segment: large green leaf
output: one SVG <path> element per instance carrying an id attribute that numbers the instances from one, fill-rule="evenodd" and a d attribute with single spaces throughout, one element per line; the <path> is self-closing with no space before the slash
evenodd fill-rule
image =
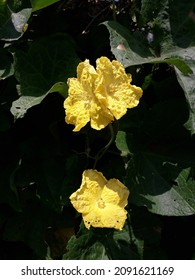
<path id="1" fill-rule="evenodd" d="M 180 98 L 172 98 L 156 103 L 152 108 L 148 109 L 142 103 L 137 107 L 128 111 L 126 115 L 119 121 L 119 130 L 116 137 L 116 146 L 121 152 L 121 156 L 126 156 L 148 149 L 156 151 L 166 152 L 166 154 L 173 153 L 177 153 L 179 158 L 179 154 L 178 150 L 183 154 L 189 155 L 190 151 L 185 150 L 188 145 L 190 150 L 191 140 L 189 131 L 184 126 L 189 117 L 188 106 L 184 97 Z M 166 88 L 165 81 L 163 85 L 159 84 L 156 88 L 163 97 L 165 97 L 165 92 L 166 90 L 168 95 L 172 89 L 168 83 Z M 160 93 L 161 89 L 163 93 Z M 175 145 L 176 141 L 178 145 Z"/>
<path id="2" fill-rule="evenodd" d="M 68 251 L 65 255 L 64 253 L 63 259 L 81 259 L 79 260 L 86 259 L 91 260 L 98 259 L 108 259 L 104 245 L 99 241 L 98 242 L 97 236 L 95 236 L 91 230 L 87 230 L 82 223 L 78 236 L 73 236 L 68 243 L 67 249 Z"/>
<path id="3" fill-rule="evenodd" d="M 20 87 L 21 95 L 38 97 L 44 95 L 55 83 L 60 82 L 66 82 L 68 77 L 74 76 L 76 67 L 79 61 L 74 49 L 74 43 L 68 35 L 54 35 L 54 36 L 43 38 L 32 43 L 27 53 L 22 51 L 17 51 L 15 54 L 15 66 L 16 76 L 20 83 Z"/>
<path id="4" fill-rule="evenodd" d="M 162 224 L 161 216 L 157 215 L 154 214 L 148 211 L 146 207 L 140 207 L 134 206 L 131 204 L 128 211 L 130 214 L 130 227 L 132 232 L 131 234 L 132 238 L 134 241 L 135 245 L 139 245 L 136 247 L 140 250 L 139 251 L 140 256 L 144 259 L 165 259 L 165 255 L 164 248 L 161 247 L 162 238 L 161 235 L 161 231 L 163 227 L 163 222 Z"/>
<path id="5" fill-rule="evenodd" d="M 24 33 L 25 31 L 25 26 L 30 17 L 32 10 L 29 1 L 23 1 L 25 0 L 21 1 L 16 1 L 20 3 L 20 4 L 14 2 L 6 1 L 1 1 L 0 4 L 0 39 L 2 40 L 11 41 L 19 39 Z"/>
<path id="6" fill-rule="evenodd" d="M 33 11 L 39 10 L 55 3 L 61 1 L 59 0 L 31 0 L 32 7 Z"/>
<path id="7" fill-rule="evenodd" d="M 18 51 L 15 54 L 15 73 L 17 78 L 20 83 L 20 87 L 19 88 L 21 97 L 14 102 L 11 110 L 15 117 L 16 118 L 23 116 L 25 114 L 26 110 L 33 106 L 39 104 L 50 92 L 60 92 L 65 98 L 66 96 L 67 88 L 65 84 L 67 80 L 67 78 L 75 75 L 76 67 L 79 61 L 74 49 L 74 44 L 68 35 L 56 35 L 49 37 L 40 39 L 32 44 L 28 52 Z"/>
<path id="8" fill-rule="evenodd" d="M 132 33 L 125 27 L 116 22 L 109 21 L 103 23 L 107 28 L 110 34 L 110 38 L 111 52 L 115 55 L 116 59 L 122 63 L 126 67 L 136 65 L 140 65 L 146 63 L 166 63 L 174 65 L 181 71 L 185 74 L 192 73 L 192 71 L 189 66 L 185 62 L 185 61 L 180 55 L 181 52 L 184 53 L 185 51 L 178 50 L 177 52 L 168 50 L 163 52 L 160 56 L 156 56 L 154 52 L 144 36 L 140 33 Z"/>
<path id="9" fill-rule="evenodd" d="M 90 236 L 87 234 L 83 234 L 82 236 L 77 239 L 74 235 L 70 240 L 68 244 L 68 248 L 69 252 L 63 256 L 63 259 L 68 260 L 66 259 L 76 260 L 74 259 L 87 260 L 107 260 L 108 258 L 106 254 L 106 251 L 104 245 L 99 242 L 98 241 L 94 242 L 90 240 Z M 91 239 L 93 238 L 92 236 Z"/>
<path id="10" fill-rule="evenodd" d="M 129 188 L 131 193 L 130 197 L 130 201 L 140 206 L 146 206 L 151 211 L 158 214 L 167 215 L 186 215 L 193 214 L 195 210 L 195 202 L 193 199 L 193 193 L 195 190 L 195 183 L 192 172 L 195 164 L 194 157 L 194 146 L 189 131 L 183 126 L 188 118 L 188 108 L 184 98 L 173 98 L 158 103 L 148 110 L 145 109 L 144 115 L 141 106 L 139 110 L 129 111 L 127 115 L 120 122 L 121 131 L 119 131 L 116 140 L 116 144 L 123 155 L 127 154 L 131 157 L 130 161 L 126 164 L 127 168 L 127 175 L 125 183 Z M 186 174 L 190 174 L 188 178 Z"/>
<path id="11" fill-rule="evenodd" d="M 24 95 L 12 103 L 11 112 L 14 116 L 15 120 L 24 116 L 27 110 L 32 107 L 41 103 L 46 96 L 50 93 L 54 93 L 58 92 L 59 93 L 64 97 L 66 97 L 67 93 L 67 85 L 63 82 L 58 82 L 51 87 L 49 91 L 42 95 L 37 97 L 32 96 L 28 96 Z"/>
<path id="12" fill-rule="evenodd" d="M 160 259 L 164 257 L 163 250 L 159 249 L 161 238 L 160 232 L 162 225 L 162 223 L 157 216 L 149 212 L 145 208 L 135 207 L 131 207 L 132 205 L 128 209 L 128 216 L 127 221 L 122 231 L 104 228 L 94 228 L 87 230 L 81 223 L 81 228 L 77 236 L 73 236 L 70 240 L 67 247 L 68 252 L 63 257 L 63 259 L 105 259 L 122 260 L 126 259 L 131 260 L 146 258 L 144 259 L 152 259 L 156 258 Z"/>
<path id="13" fill-rule="evenodd" d="M 122 231 L 114 231 L 113 235 L 113 239 L 111 238 L 107 238 L 109 239 L 105 240 L 105 245 L 107 249 L 107 254 L 113 259 L 127 259 L 138 260 L 143 258 L 144 246 L 144 240 L 138 237 L 138 239 L 135 235 L 134 229 L 130 220 L 129 215 L 131 218 L 131 213 L 133 212 L 129 209 L 130 214 L 128 214 L 127 222 Z"/>
<path id="14" fill-rule="evenodd" d="M 67 247 L 68 251 L 63 257 L 63 259 L 109 259 L 141 259 L 143 252 L 143 241 L 135 238 L 132 228 L 130 233 L 130 229 L 126 225 L 122 231 L 117 231 L 112 229 L 108 229 L 94 228 L 88 231 L 81 223 L 81 228 L 79 232 L 77 237 L 73 236 L 70 240 Z"/>
<path id="15" fill-rule="evenodd" d="M 152 50 L 153 49 L 150 49 L 147 41 L 144 37 L 140 35 L 136 36 L 130 32 L 127 28 L 116 22 L 112 21 L 108 21 L 103 23 L 107 28 L 110 34 L 110 44 L 112 53 L 115 55 L 116 59 L 120 61 L 124 66 L 125 67 L 147 63 L 151 62 L 155 60 L 155 56 Z"/>
<path id="16" fill-rule="evenodd" d="M 110 40 L 111 50 L 115 56 L 125 67 L 147 63 L 167 63 L 176 66 L 183 74 L 193 73 L 189 66 L 185 61 L 187 59 L 186 50 L 194 45 L 195 41 L 195 24 L 191 17 L 192 17 L 192 10 L 194 6 L 194 1 L 192 0 L 185 3 L 180 0 L 178 1 L 174 0 L 158 1 L 142 0 L 141 5 L 142 3 L 141 13 L 142 23 L 144 23 L 147 34 L 137 31 L 133 33 L 125 27 L 116 22 L 105 22 L 104 24 L 107 28 L 110 34 Z M 147 30 L 149 25 L 151 29 Z"/>
<path id="17" fill-rule="evenodd" d="M 131 192 L 130 201 L 140 206 L 145 206 L 152 212 L 158 214 L 170 216 L 177 216 L 190 215 L 195 213 L 195 201 L 194 197 L 195 187 L 195 181 L 193 177 L 193 170 L 189 167 L 190 163 L 186 164 L 176 161 L 168 157 L 156 154 L 143 152 L 134 155 L 128 165 L 126 183 L 129 187 Z"/>

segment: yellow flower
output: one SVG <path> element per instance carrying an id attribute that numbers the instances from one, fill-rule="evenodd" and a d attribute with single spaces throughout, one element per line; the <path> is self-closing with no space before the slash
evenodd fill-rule
<path id="1" fill-rule="evenodd" d="M 124 208 L 127 204 L 128 194 L 129 196 L 129 190 L 119 180 L 115 179 L 106 180 L 102 173 L 95 170 L 90 169 L 83 172 L 82 181 L 80 188 L 70 196 L 71 203 L 78 212 L 81 213 L 86 227 L 88 230 L 92 225 L 93 227 L 123 229 L 124 224 L 127 217 L 127 212 Z"/>
<path id="2" fill-rule="evenodd" d="M 142 89 L 131 84 L 132 79 L 130 74 L 126 74 L 123 65 L 119 62 L 115 60 L 111 61 L 106 57 L 102 57 L 96 60 L 96 70 L 89 62 L 89 60 L 79 63 L 77 70 L 77 78 L 68 78 L 68 96 L 64 103 L 64 107 L 66 111 L 66 116 L 65 121 L 69 124 L 75 125 L 74 131 L 78 131 L 89 122 L 90 122 L 92 128 L 99 130 L 104 128 L 115 119 L 119 119 L 126 114 L 128 108 L 132 108 L 137 106 L 142 95 Z"/>

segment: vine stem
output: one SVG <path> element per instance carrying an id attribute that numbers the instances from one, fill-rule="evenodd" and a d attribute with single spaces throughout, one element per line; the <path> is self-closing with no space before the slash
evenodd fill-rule
<path id="1" fill-rule="evenodd" d="M 112 6 L 113 9 L 113 20 L 116 21 L 116 10 L 115 1 L 113 0 L 112 3 L 113 8 Z"/>
<path id="2" fill-rule="evenodd" d="M 95 161 L 93 167 L 94 170 L 96 166 L 98 161 L 99 161 L 108 149 L 113 142 L 115 138 L 115 135 L 114 130 L 112 124 L 109 124 L 109 128 L 111 137 L 108 143 L 97 153 L 95 157 Z"/>
<path id="3" fill-rule="evenodd" d="M 91 25 L 98 16 L 99 16 L 111 6 L 109 5 L 107 6 L 94 16 L 87 26 L 82 32 L 82 34 L 85 34 L 88 30 Z"/>

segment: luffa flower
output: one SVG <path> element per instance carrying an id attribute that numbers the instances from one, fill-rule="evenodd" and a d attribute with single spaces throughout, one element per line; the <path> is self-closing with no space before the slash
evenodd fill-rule
<path id="1" fill-rule="evenodd" d="M 89 122 L 90 122 L 92 128 L 99 130 L 104 128 L 115 119 L 119 119 L 126 114 L 128 108 L 132 108 L 137 106 L 142 95 L 142 89 L 131 84 L 132 79 L 130 74 L 126 74 L 123 65 L 119 62 L 115 60 L 111 61 L 106 57 L 102 57 L 96 60 L 96 70 L 89 62 L 89 60 L 79 63 L 77 70 L 77 78 L 68 78 L 68 96 L 63 104 L 66 111 L 66 116 L 65 120 L 67 123 L 75 126 L 74 131 L 78 131 Z"/>
<path id="2" fill-rule="evenodd" d="M 129 196 L 129 190 L 120 181 L 116 179 L 112 179 L 108 180 L 104 177 L 102 173 L 92 169 L 83 171 L 82 182 L 80 188 L 70 196 L 71 202 L 76 210 L 80 213 L 82 213 L 83 220 L 86 227 L 88 230 L 92 225 L 93 227 L 122 229 L 124 225 L 127 216 L 127 212 L 124 208 L 127 204 L 128 194 Z"/>

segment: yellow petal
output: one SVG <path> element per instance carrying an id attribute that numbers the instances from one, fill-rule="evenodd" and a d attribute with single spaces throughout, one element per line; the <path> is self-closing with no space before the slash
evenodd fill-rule
<path id="1" fill-rule="evenodd" d="M 93 182 L 97 183 L 99 187 L 99 191 L 103 191 L 102 190 L 104 186 L 107 182 L 107 181 L 103 174 L 101 173 L 103 172 L 99 172 L 96 170 L 92 169 L 88 169 L 83 172 L 83 181 L 87 183 L 85 184 L 89 186 L 87 187 L 91 189 L 90 184 Z"/>
<path id="2" fill-rule="evenodd" d="M 102 104 L 100 104 L 98 100 L 95 102 L 94 102 L 91 104 L 90 113 L 91 126 L 93 129 L 100 130 L 106 127 L 110 122 L 114 120 L 114 118 L 110 111 Z"/>
<path id="3" fill-rule="evenodd" d="M 69 92 L 68 90 L 69 95 L 65 101 L 64 102 L 64 107 L 66 111 L 66 115 L 65 119 L 66 123 L 70 124 L 75 125 L 75 127 L 74 131 L 78 131 L 88 123 L 90 119 L 89 109 L 90 105 L 90 100 L 89 93 L 86 91 L 84 89 L 80 82 L 75 78 L 68 79 Z"/>
<path id="4" fill-rule="evenodd" d="M 94 210 L 86 214 L 83 214 L 83 220 L 85 225 L 89 230 L 90 226 L 101 228 L 113 228 L 121 230 L 123 228 L 125 221 L 127 217 L 127 211 L 120 207 L 116 205 L 110 204 L 108 204 L 105 209 L 102 210 L 96 207 Z"/>
<path id="5" fill-rule="evenodd" d="M 95 79 L 96 81 L 98 75 L 94 68 L 94 67 L 89 64 L 89 60 L 85 60 L 84 62 L 79 64 L 77 68 L 77 75 L 79 80 L 82 85 L 83 89 L 88 93 L 87 97 L 89 102 L 88 109 L 89 107 L 89 114 L 91 123 L 91 127 L 97 130 L 103 129 L 104 128 L 113 120 L 114 120 L 113 116 L 107 108 L 101 105 L 97 99 L 94 94 L 95 86 Z"/>
<path id="6" fill-rule="evenodd" d="M 101 196 L 102 198 L 106 204 L 109 203 L 113 204 L 118 205 L 121 207 L 125 207 L 127 204 L 127 200 L 129 195 L 129 191 L 125 185 L 121 183 L 118 179 L 110 179 L 104 188 Z"/>
<path id="7" fill-rule="evenodd" d="M 119 85 L 125 83 L 131 83 L 132 80 L 131 75 L 127 74 L 126 73 L 123 65 L 119 62 L 115 60 L 112 61 L 112 62 L 106 57 L 102 57 L 96 60 L 96 67 L 98 76 L 103 77 L 103 83 L 106 87 L 110 85 L 111 83 L 115 82 Z"/>
<path id="8" fill-rule="evenodd" d="M 94 197 L 88 194 L 83 194 L 79 191 L 77 191 L 70 196 L 70 200 L 72 204 L 77 211 L 77 212 L 82 213 L 87 213 L 92 212 L 95 206 L 96 200 L 95 202 Z"/>
<path id="9" fill-rule="evenodd" d="M 64 103 L 64 107 L 66 111 L 66 115 L 65 119 L 66 123 L 75 125 L 74 131 L 79 131 L 83 127 L 91 120 L 91 127 L 97 130 L 99 130 L 107 126 L 110 122 L 114 120 L 114 118 L 110 111 L 102 104 L 98 101 L 94 94 L 95 80 L 97 78 L 97 74 L 94 68 L 90 65 L 88 60 L 85 61 L 79 64 L 77 68 L 77 74 L 78 78 L 69 78 L 68 81 L 69 90 L 68 91 L 68 97 Z"/>
<path id="10" fill-rule="evenodd" d="M 79 63 L 79 65 L 77 67 L 77 77 L 79 81 L 83 80 L 85 75 L 89 75 L 88 74 L 93 76 L 93 75 L 97 76 L 97 73 L 95 69 L 91 64 L 90 66 L 89 60 L 86 59 L 84 62 Z"/>
<path id="11" fill-rule="evenodd" d="M 107 57 L 103 57 L 97 60 L 97 69 L 98 77 L 96 80 L 96 85 L 95 94 L 98 100 L 107 108 L 108 108 L 113 115 L 116 119 L 120 119 L 124 115 L 126 114 L 128 108 L 132 108 L 138 105 L 140 99 L 142 95 L 142 89 L 138 87 L 134 86 L 130 84 L 131 80 L 131 75 L 126 74 L 123 65 L 117 61 L 110 61 Z"/>
<path id="12" fill-rule="evenodd" d="M 101 172 L 97 172 L 96 170 L 85 170 L 83 173 L 81 186 L 80 187 L 77 191 L 70 196 L 70 198 L 71 202 L 76 210 L 80 213 L 87 213 L 93 209 L 101 195 L 103 188 L 107 181 L 106 179 Z"/>
<path id="13" fill-rule="evenodd" d="M 84 90 L 84 91 L 88 93 L 87 96 L 91 99 L 94 94 L 93 92 L 94 90 L 94 82 L 97 77 L 97 74 L 93 66 L 89 64 L 89 60 L 85 60 L 85 61 L 80 63 L 77 68 L 77 74 L 78 80 L 82 86 Z"/>
<path id="14" fill-rule="evenodd" d="M 109 88 L 107 96 L 107 101 L 108 105 L 107 106 L 110 110 L 116 119 L 120 119 L 122 116 L 126 114 L 128 108 L 129 109 L 135 107 L 139 104 L 139 100 L 142 95 L 142 91 L 141 88 L 136 87 L 129 84 L 125 84 L 119 85 L 113 84 L 109 86 Z"/>
<path id="15" fill-rule="evenodd" d="M 66 107 L 66 115 L 65 119 L 66 123 L 75 125 L 75 129 L 74 127 L 73 131 L 78 131 L 88 123 L 90 119 L 89 112 L 89 110 L 86 110 L 84 101 L 79 101 L 73 105 L 68 106 L 68 99 L 65 105 Z"/>

